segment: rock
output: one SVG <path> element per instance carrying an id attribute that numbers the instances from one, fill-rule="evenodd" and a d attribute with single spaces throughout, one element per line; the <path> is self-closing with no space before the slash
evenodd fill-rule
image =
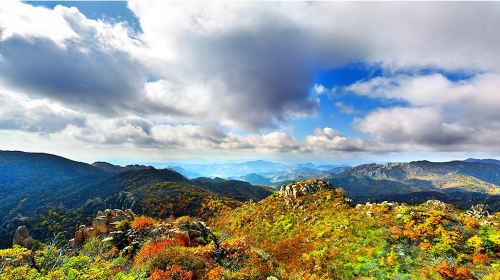
<path id="1" fill-rule="evenodd" d="M 107 220 L 100 217 L 96 217 L 92 222 L 92 227 L 100 234 L 107 234 L 109 230 L 108 229 L 106 221 Z"/>
<path id="2" fill-rule="evenodd" d="M 104 242 L 112 242 L 114 238 L 110 236 L 111 237 L 107 237 L 102 240 Z"/>
<path id="3" fill-rule="evenodd" d="M 289 184 L 287 185 L 282 185 L 280 189 L 280 193 L 282 196 L 295 198 L 306 195 L 315 193 L 321 190 L 325 189 L 332 188 L 331 184 L 327 181 L 320 179 L 311 179 Z"/>
<path id="4" fill-rule="evenodd" d="M 98 236 L 98 232 L 92 227 L 88 227 L 90 228 L 86 228 L 83 232 L 84 239 L 87 240 L 91 238 L 94 238 Z"/>
<path id="5" fill-rule="evenodd" d="M 33 239 L 30 234 L 29 231 L 26 226 L 19 226 L 16 231 L 14 235 L 13 241 L 13 245 L 19 245 L 25 247 L 27 247 L 33 240 Z"/>
<path id="6" fill-rule="evenodd" d="M 68 242 L 68 246 L 71 248 L 75 248 L 76 246 L 74 237 L 72 240 L 71 238 Z"/>
<path id="7" fill-rule="evenodd" d="M 366 215 L 370 217 L 373 217 L 374 215 L 374 213 L 370 211 L 366 212 Z"/>
<path id="8" fill-rule="evenodd" d="M 130 209 L 127 209 L 124 211 L 126 215 L 127 215 L 133 219 L 134 219 L 138 216 Z"/>
<path id="9" fill-rule="evenodd" d="M 268 280 L 279 280 L 279 279 L 273 276 L 269 276 L 265 279 Z"/>
<path id="10" fill-rule="evenodd" d="M 470 209 L 465 212 L 465 215 L 471 217 L 473 217 L 479 219 L 486 217 L 490 215 L 488 205 L 482 204 L 478 204 L 470 207 Z"/>
<path id="11" fill-rule="evenodd" d="M 74 241 L 75 245 L 79 245 L 83 243 L 84 239 L 84 236 L 83 231 L 79 230 L 78 229 L 75 233 L 75 236 Z"/>
<path id="12" fill-rule="evenodd" d="M 425 207 L 429 209 L 439 210 L 444 211 L 450 211 L 454 208 L 449 205 L 439 200 L 427 200 L 426 202 L 422 204 Z"/>
<path id="13" fill-rule="evenodd" d="M 396 217 L 396 219 L 401 219 L 403 216 L 403 214 L 397 214 Z"/>

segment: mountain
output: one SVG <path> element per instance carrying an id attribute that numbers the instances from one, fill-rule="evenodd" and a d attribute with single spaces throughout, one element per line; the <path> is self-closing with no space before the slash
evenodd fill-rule
<path id="1" fill-rule="evenodd" d="M 415 202 L 421 202 L 431 194 L 441 193 L 444 201 L 467 207 L 475 203 L 486 203 L 498 210 L 498 197 L 500 193 L 500 165 L 481 162 L 465 162 L 461 161 L 441 162 L 417 161 L 406 163 L 369 164 L 361 165 L 348 169 L 341 173 L 326 177 L 336 186 L 343 188 L 348 196 L 359 201 L 368 200 L 385 200 L 406 201 L 413 197 Z"/>
<path id="2" fill-rule="evenodd" d="M 237 179 L 256 185 L 266 185 L 264 186 L 272 185 L 272 180 L 261 175 L 256 173 L 251 173 L 246 175 L 238 177 Z"/>
<path id="3" fill-rule="evenodd" d="M 480 227 L 479 223 L 498 222 L 498 216 L 485 216 L 474 210 L 462 211 L 439 201 L 428 201 L 422 204 L 413 206 L 385 202 L 381 203 L 353 204 L 338 190 L 317 186 L 316 181 L 294 182 L 284 189 L 289 190 L 269 197 L 257 203 L 237 208 L 211 220 L 210 227 L 230 239 L 225 242 L 245 248 L 247 261 L 239 263 L 239 268 L 225 267 L 223 271 L 234 269 L 249 279 L 266 279 L 260 275 L 271 275 L 280 279 L 495 279 L 499 271 L 489 266 L 499 261 L 495 253 L 500 247 L 498 241 L 489 249 L 475 249 L 474 240 L 483 240 L 487 243 L 497 239 L 498 230 L 494 225 Z M 489 258 L 481 263 L 478 258 Z M 265 262 L 273 264 L 266 267 Z M 254 259 L 251 252 L 257 255 Z"/>
<path id="4" fill-rule="evenodd" d="M 318 178 L 290 183 L 280 191 L 257 202 L 231 205 L 231 201 L 224 201 L 217 198 L 204 197 L 205 191 L 192 187 L 176 187 L 183 182 L 153 184 L 153 189 L 163 191 L 155 192 L 150 211 L 155 211 L 164 204 L 174 206 L 178 200 L 187 216 L 175 218 L 153 212 L 154 219 L 147 216 L 138 216 L 129 210 L 114 210 L 96 211 L 89 221 L 71 231 L 71 242 L 52 240 L 46 244 L 34 243 L 27 227 L 17 229 L 15 241 L 20 245 L 0 251 L 0 279 L 246 279 L 482 279 L 497 279 L 500 247 L 498 225 L 500 221 L 498 215 L 494 215 L 482 204 L 464 211 L 437 200 L 429 200 L 417 206 L 390 202 L 355 204 L 340 189 L 336 189 L 327 181 Z M 200 209 L 209 211 L 208 215 L 200 215 Z M 152 188 L 146 187 L 143 191 L 149 192 Z"/>
<path id="5" fill-rule="evenodd" d="M 267 188 L 259 186 L 254 186 L 246 182 L 235 180 L 228 180 L 220 178 L 213 178 L 215 179 L 205 178 L 201 177 L 196 179 L 190 180 L 196 185 L 202 187 L 214 193 L 221 195 L 228 196 L 235 199 L 241 201 L 245 201 L 250 200 L 259 201 L 273 193 Z"/>
<path id="6" fill-rule="evenodd" d="M 466 162 L 470 162 L 483 163 L 496 164 L 500 164 L 500 160 L 492 159 L 481 159 L 469 158 L 463 161 Z"/>
<path id="7" fill-rule="evenodd" d="M 125 171 L 134 170 L 139 170 L 152 168 L 151 166 L 139 165 L 136 164 L 132 165 L 128 165 L 123 167 L 118 165 L 111 164 L 106 162 L 95 162 L 91 164 L 91 165 L 105 171 L 113 173 L 117 173 Z"/>
<path id="8" fill-rule="evenodd" d="M 181 174 L 186 177 L 190 179 L 201 177 L 203 177 L 201 174 L 187 170 L 180 166 L 169 166 L 168 168 Z"/>
<path id="9" fill-rule="evenodd" d="M 348 166 L 342 165 L 316 165 L 312 163 L 298 164 L 286 164 L 260 160 L 250 161 L 226 163 L 198 164 L 192 164 L 178 165 L 170 167 L 189 178 L 204 177 L 212 178 L 217 177 L 221 178 L 242 180 L 254 184 L 259 184 L 269 186 L 277 186 L 291 181 L 325 176 L 331 174 L 338 174 L 348 168 Z"/>
<path id="10" fill-rule="evenodd" d="M 34 237 L 42 239 L 52 237 L 54 230 L 72 229 L 71 227 L 87 221 L 98 209 L 109 208 L 131 208 L 138 213 L 144 213 L 163 218 L 170 216 L 195 215 L 202 205 L 209 199 L 216 198 L 226 205 L 237 206 L 241 201 L 252 200 L 257 201 L 271 194 L 270 190 L 240 181 L 217 179 L 201 179 L 193 182 L 174 170 L 132 165 L 122 167 L 102 162 L 98 162 L 91 165 L 48 154 L 36 154 L 20 152 L 0 152 L 0 195 L 0 247 L 8 245 L 17 226 L 21 224 L 28 225 L 33 231 Z"/>
<path id="11" fill-rule="evenodd" d="M 26 215 L 31 214 L 37 207 L 38 201 L 43 200 L 49 195 L 52 197 L 57 196 L 61 199 L 65 199 L 67 189 L 73 190 L 83 188 L 87 185 L 110 176 L 110 174 L 90 165 L 83 163 L 70 160 L 58 156 L 41 153 L 28 153 L 13 151 L 0 151 L 0 191 L 0 222 L 6 217 L 19 214 Z"/>

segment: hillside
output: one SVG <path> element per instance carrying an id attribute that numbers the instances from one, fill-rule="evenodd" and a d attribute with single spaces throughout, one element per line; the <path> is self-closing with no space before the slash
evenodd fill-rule
<path id="1" fill-rule="evenodd" d="M 254 186 L 246 182 L 241 181 L 237 180 L 227 180 L 220 178 L 213 178 L 215 179 L 205 178 L 201 177 L 196 179 L 191 180 L 194 184 L 204 188 L 214 193 L 222 195 L 229 196 L 237 200 L 241 201 L 254 200 L 258 201 L 270 195 L 272 192 L 267 188 L 259 186 Z"/>
<path id="2" fill-rule="evenodd" d="M 0 182 L 0 189 L 4 191 L 0 206 L 0 247 L 8 246 L 16 228 L 20 225 L 28 225 L 32 230 L 34 237 L 42 240 L 52 237 L 55 232 L 68 232 L 81 223 L 88 222 L 96 211 L 103 208 L 132 208 L 138 213 L 146 213 L 151 216 L 162 218 L 187 215 L 197 216 L 201 206 L 207 199 L 216 197 L 228 205 L 235 206 L 241 201 L 252 200 L 259 200 L 271 194 L 269 190 L 236 180 L 210 179 L 191 181 L 173 170 L 133 165 L 126 167 L 113 166 L 103 163 L 90 165 L 47 154 L 34 154 L 18 152 L 1 152 L 0 172 L 5 175 Z"/>
<path id="3" fill-rule="evenodd" d="M 308 181 L 281 188 L 287 191 L 269 197 L 257 203 L 247 204 L 221 217 L 212 219 L 210 225 L 215 229 L 235 238 L 242 238 L 274 264 L 271 274 L 281 279 L 360 279 L 365 276 L 380 279 L 495 279 L 500 275 L 497 265 L 488 266 L 498 262 L 497 254 L 500 248 L 498 215 L 475 219 L 449 205 L 436 201 L 430 201 L 418 206 L 409 206 L 395 203 L 365 204 L 351 205 L 344 195 L 337 190 L 328 188 L 310 188 L 315 182 Z M 485 242 L 490 244 L 489 251 L 484 246 Z M 474 248 L 476 239 L 481 245 Z M 293 189 L 302 190 L 295 195 Z"/>
<path id="4" fill-rule="evenodd" d="M 397 200 L 407 201 L 413 196 L 416 203 L 425 201 L 431 193 L 437 194 L 447 202 L 453 203 L 466 208 L 476 203 L 487 203 L 496 210 L 500 209 L 498 203 L 500 192 L 500 165 L 481 162 L 465 162 L 461 161 L 441 162 L 418 161 L 407 163 L 365 164 L 350 168 L 339 174 L 334 174 L 324 177 L 337 186 L 342 188 L 348 196 L 359 201 L 366 201 Z"/>
<path id="5" fill-rule="evenodd" d="M 75 237 L 79 236 L 77 246 L 73 238 L 68 251 L 67 243 L 57 241 L 47 245 L 32 242 L 26 229 L 19 229 L 19 242 L 28 248 L 18 246 L 0 251 L 0 279 L 124 279 L 208 279 L 212 280 L 235 279 L 471 279 L 497 279 L 500 275 L 499 259 L 500 249 L 499 215 L 490 213 L 481 205 L 466 211 L 458 210 L 450 205 L 434 200 L 415 206 L 387 202 L 379 203 L 354 204 L 338 189 L 334 189 L 327 181 L 309 180 L 284 186 L 282 190 L 258 202 L 248 202 L 238 207 L 225 206 L 220 200 L 214 199 L 202 207 L 213 214 L 204 217 L 206 224 L 198 218 L 183 217 L 176 219 L 160 220 L 136 215 L 129 210 L 98 211 L 92 222 L 92 226 L 103 223 L 99 232 L 81 237 L 82 230 L 75 232 Z M 90 222 L 79 228 L 86 232 L 91 229 Z M 37 255 L 33 260 L 29 255 Z"/>
<path id="6" fill-rule="evenodd" d="M 26 215 L 33 213 L 48 195 L 52 198 L 59 198 L 64 199 L 68 190 L 76 190 L 84 187 L 89 184 L 108 177 L 112 175 L 97 168 L 84 163 L 74 161 L 54 155 L 39 153 L 30 153 L 11 151 L 0 151 L 0 189 L 0 221 L 3 221 L 5 217 L 10 217 L 19 213 Z M 55 204 L 61 200 L 54 200 Z"/>
<path id="7" fill-rule="evenodd" d="M 140 170 L 145 169 L 152 168 L 151 166 L 139 165 L 138 164 L 122 166 L 111 164 L 107 162 L 95 162 L 91 164 L 91 165 L 105 171 L 113 173 L 118 173 L 126 171 L 135 170 Z"/>

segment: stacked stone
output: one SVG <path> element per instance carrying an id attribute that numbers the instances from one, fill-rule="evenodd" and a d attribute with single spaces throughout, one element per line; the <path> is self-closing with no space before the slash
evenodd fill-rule
<path id="1" fill-rule="evenodd" d="M 103 211 L 98 211 L 96 218 L 93 219 L 91 228 L 84 225 L 80 225 L 78 229 L 75 233 L 75 237 L 69 241 L 70 247 L 74 247 L 78 246 L 82 244 L 87 240 L 98 237 L 103 237 L 103 240 L 112 240 L 117 237 L 121 235 L 122 231 L 116 231 L 116 226 L 121 222 L 125 220 L 132 222 L 135 219 L 136 215 L 133 211 L 129 209 L 125 210 L 115 209 L 107 209 Z"/>

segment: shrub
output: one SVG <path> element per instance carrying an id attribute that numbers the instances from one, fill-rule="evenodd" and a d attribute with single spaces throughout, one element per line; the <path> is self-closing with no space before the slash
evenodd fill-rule
<path id="1" fill-rule="evenodd" d="M 156 224 L 156 220 L 152 218 L 144 216 L 140 216 L 140 217 L 135 218 L 131 225 L 133 229 L 134 229 L 138 232 L 140 232 L 146 230 L 150 228 L 155 224 Z"/>
<path id="2" fill-rule="evenodd" d="M 109 255 L 109 252 L 113 249 L 113 245 L 109 242 L 104 242 L 96 238 L 91 239 L 85 243 L 81 251 L 81 254 L 92 258 L 101 257 L 107 255 Z"/>
<path id="3" fill-rule="evenodd" d="M 442 263 L 435 267 L 436 272 L 440 275 L 445 279 L 453 279 L 455 275 L 452 267 L 448 262 L 444 261 Z"/>
<path id="4" fill-rule="evenodd" d="M 155 269 L 151 275 L 150 274 L 149 280 L 192 280 L 193 278 L 193 273 L 189 271 L 183 269 L 181 266 L 177 265 L 171 265 L 173 266 L 168 266 L 165 270 Z"/>
<path id="5" fill-rule="evenodd" d="M 143 245 L 140 251 L 135 258 L 135 262 L 139 265 L 143 263 L 147 260 L 155 257 L 165 250 L 169 247 L 176 246 L 187 246 L 186 240 L 177 238 L 166 238 L 159 241 L 148 243 Z"/>

